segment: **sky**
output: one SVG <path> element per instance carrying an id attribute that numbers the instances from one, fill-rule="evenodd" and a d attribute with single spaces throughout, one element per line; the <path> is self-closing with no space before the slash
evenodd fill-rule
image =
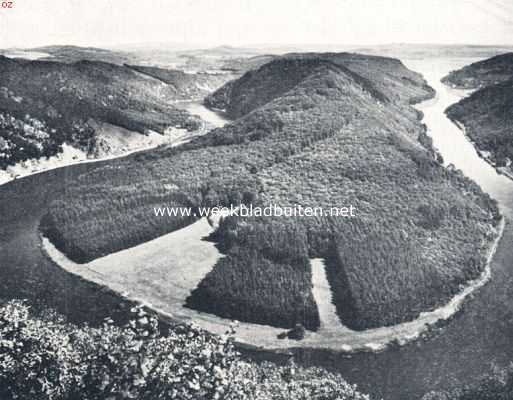
<path id="1" fill-rule="evenodd" d="M 67 44 L 106 47 L 126 44 L 161 43 L 195 45 L 292 45 L 296 44 L 317 45 L 361 45 L 403 43 L 477 44 L 513 44 L 513 0 L 508 0 L 12 0 L 12 8 L 0 8 L 0 48 L 17 47 L 32 47 L 51 44 Z"/>

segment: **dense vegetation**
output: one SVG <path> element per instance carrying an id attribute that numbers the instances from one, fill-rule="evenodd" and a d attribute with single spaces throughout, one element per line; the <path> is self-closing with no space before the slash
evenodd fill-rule
<path id="1" fill-rule="evenodd" d="M 305 61 L 297 59 L 292 59 L 280 60 L 278 59 L 267 64 L 256 71 L 250 71 L 245 74 L 241 78 L 230 82 L 208 97 L 205 102 L 209 106 L 214 108 L 225 109 L 227 113 L 231 118 L 235 119 L 245 115 L 277 98 L 282 96 L 311 74 L 312 68 L 320 62 L 314 59 Z M 276 80 L 279 75 L 282 79 Z M 266 70 L 264 74 L 262 70 Z"/>
<path id="2" fill-rule="evenodd" d="M 60 151 L 62 143 L 66 142 L 82 149 L 87 152 L 93 152 L 95 145 L 95 130 L 91 121 L 104 122 L 144 134 L 149 130 L 163 133 L 170 126 L 194 130 L 200 126 L 199 120 L 186 112 L 166 104 L 176 96 L 171 87 L 156 79 L 140 74 L 129 68 L 100 62 L 82 61 L 71 64 L 65 64 L 56 62 L 15 60 L 0 56 L 0 169 L 26 159 L 54 155 Z"/>
<path id="3" fill-rule="evenodd" d="M 246 321 L 282 325 L 305 324 L 312 329 L 318 325 L 318 316 L 312 301 L 308 257 L 322 257 L 328 260 L 330 280 L 338 313 L 345 324 L 357 330 L 405 321 L 446 301 L 462 284 L 483 270 L 483 254 L 494 235 L 493 226 L 499 217 L 495 202 L 459 173 L 444 169 L 426 137 L 417 112 L 408 104 L 434 94 L 419 75 L 406 69 L 398 60 L 342 53 L 330 54 L 289 55 L 274 61 L 219 90 L 231 105 L 230 90 L 247 85 L 249 95 L 235 114 L 243 113 L 239 119 L 180 148 L 164 149 L 119 160 L 81 176 L 75 187 L 50 207 L 42 228 L 60 250 L 76 261 L 83 262 L 125 248 L 174 229 L 188 222 L 175 217 L 155 218 L 152 207 L 187 205 L 191 207 L 238 204 L 322 207 L 326 209 L 352 204 L 357 208 L 357 217 L 348 219 L 332 216 L 296 218 L 226 218 L 214 237 L 227 258 L 220 261 L 189 299 L 189 306 Z M 259 88 L 251 91 L 251 81 Z M 290 71 L 303 78 L 290 77 Z"/>
<path id="4" fill-rule="evenodd" d="M 153 315 L 138 306 L 132 309 L 131 317 L 126 325 L 120 326 L 108 319 L 98 327 L 78 326 L 70 323 L 50 309 L 39 315 L 34 313 L 24 302 L 14 300 L 0 305 L 0 399 L 53 400 L 124 398 L 151 399 L 235 399 L 239 400 L 262 399 L 277 400 L 286 399 L 361 400 L 370 399 L 338 375 L 319 368 L 301 368 L 292 362 L 283 367 L 267 362 L 257 364 L 247 360 L 235 350 L 229 332 L 222 337 L 214 336 L 189 325 L 166 326 L 159 323 Z M 513 366 L 496 368 L 473 384 L 448 391 L 434 391 L 426 394 L 421 400 L 509 400 L 513 395 Z"/>
<path id="5" fill-rule="evenodd" d="M 317 368 L 305 369 L 291 365 L 281 367 L 269 363 L 257 364 L 243 360 L 234 349 L 230 335 L 221 337 L 210 335 L 191 326 L 177 326 L 162 331 L 155 317 L 138 307 L 133 309 L 133 318 L 126 326 L 120 327 L 108 321 L 98 328 L 72 325 L 50 310 L 41 316 L 32 315 L 26 305 L 18 301 L 12 301 L 0 306 L 0 397 L 4 400 L 63 400 L 82 399 L 93 400 L 116 399 L 184 399 L 283 400 L 287 399 L 364 400 L 369 398 L 347 383 L 339 376 Z"/>
<path id="6" fill-rule="evenodd" d="M 311 330 L 317 329 L 320 323 L 317 307 L 311 292 L 311 273 L 307 250 L 306 235 L 293 224 L 286 225 L 278 222 L 248 224 L 236 231 L 237 237 L 231 235 L 237 226 L 233 217 L 221 224 L 220 229 L 213 235 L 213 239 L 219 240 L 223 250 L 227 255 L 219 260 L 212 271 L 208 274 L 187 300 L 187 306 L 228 318 L 246 321 L 258 321 L 259 323 L 288 328 L 292 327 L 299 323 Z"/>
<path id="7" fill-rule="evenodd" d="M 464 99 L 448 108 L 446 112 L 448 117 L 463 124 L 467 134 L 486 158 L 498 167 L 510 167 L 513 156 L 513 53 L 508 53 L 466 67 L 449 75 L 444 81 L 460 86 L 469 87 L 481 87 L 481 89 Z"/>
<path id="8" fill-rule="evenodd" d="M 505 368 L 494 367 L 491 372 L 479 379 L 479 381 L 472 385 L 462 386 L 450 391 L 434 391 L 425 395 L 421 400 L 507 400 L 513 398 L 513 364 Z"/>
<path id="9" fill-rule="evenodd" d="M 513 77 L 513 53 L 506 53 L 481 61 L 468 65 L 458 70 L 453 71 L 441 80 L 445 83 L 458 88 L 469 89 L 475 89 L 482 88 L 509 80 Z"/>
<path id="10" fill-rule="evenodd" d="M 238 118 L 284 94 L 302 81 L 309 72 L 302 66 L 306 63 L 317 63 L 321 60 L 332 63 L 349 75 L 365 90 L 381 102 L 388 102 L 390 96 L 413 103 L 429 97 L 434 93 L 430 87 L 418 81 L 418 77 L 411 73 L 405 73 L 406 70 L 399 60 L 381 57 L 344 53 L 308 53 L 304 54 L 290 54 L 282 57 L 278 57 L 266 64 L 258 70 L 248 72 L 237 80 L 230 82 L 206 98 L 205 103 L 211 107 L 225 110 L 233 118 Z M 368 68 L 370 62 L 373 68 Z M 278 75 L 281 79 L 275 79 Z"/>

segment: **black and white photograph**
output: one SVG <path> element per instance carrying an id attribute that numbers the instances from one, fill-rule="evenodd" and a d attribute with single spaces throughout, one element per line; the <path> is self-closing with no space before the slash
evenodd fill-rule
<path id="1" fill-rule="evenodd" d="M 0 400 L 513 400 L 513 1 L 503 0 L 0 0 Z"/>

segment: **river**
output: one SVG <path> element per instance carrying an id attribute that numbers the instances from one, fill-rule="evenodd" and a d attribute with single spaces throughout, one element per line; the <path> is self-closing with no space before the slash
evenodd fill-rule
<path id="1" fill-rule="evenodd" d="M 474 383 L 479 376 L 490 371 L 493 365 L 506 366 L 513 360 L 513 281 L 513 230 L 510 223 L 513 209 L 513 181 L 496 173 L 495 169 L 478 156 L 477 152 L 458 127 L 445 116 L 444 110 L 467 93 L 446 87 L 439 80 L 449 72 L 478 60 L 468 59 L 429 58 L 421 60 L 403 60 L 407 67 L 423 74 L 429 83 L 437 92 L 437 97 L 416 106 L 424 113 L 424 122 L 436 148 L 441 152 L 446 165 L 452 164 L 474 180 L 499 203 L 501 211 L 506 217 L 507 223 L 504 234 L 491 265 L 492 276 L 490 281 L 467 300 L 462 309 L 448 325 L 435 331 L 432 337 L 398 348 L 392 348 L 378 354 L 360 353 L 348 358 L 336 352 L 313 350 L 296 350 L 296 356 L 306 364 L 318 364 L 339 371 L 351 382 L 357 383 L 363 391 L 388 400 L 408 400 L 417 399 L 430 390 L 452 387 Z"/>
<path id="2" fill-rule="evenodd" d="M 436 331 L 432 337 L 401 347 L 394 347 L 380 353 L 360 353 L 350 356 L 335 351 L 315 349 L 296 349 L 295 354 L 298 361 L 307 365 L 320 365 L 338 371 L 351 382 L 358 384 L 361 390 L 389 400 L 413 400 L 430 390 L 471 383 L 480 375 L 489 371 L 492 365 L 507 365 L 513 357 L 513 231 L 509 220 L 492 265 L 492 277 L 489 283 L 468 300 L 463 308 L 447 326 Z M 96 319 L 99 323 L 105 316 L 126 315 L 126 305 L 108 289 L 89 284 L 55 266 L 41 251 L 38 227 L 40 218 L 51 201 L 63 194 L 79 175 L 109 161 L 101 161 L 97 163 L 71 165 L 13 181 L 0 187 L 0 213 L 2 220 L 0 227 L 0 267 L 4 278 L 0 283 L 0 291 L 4 297 L 26 297 L 36 302 L 47 302 L 76 321 Z M 444 116 L 445 108 L 459 99 L 459 92 L 444 87 L 439 81 L 449 70 L 458 68 L 473 61 L 469 59 L 431 59 L 422 60 L 405 60 L 407 66 L 423 74 L 438 93 L 437 98 L 417 106 L 422 110 L 435 146 L 440 150 L 447 164 L 452 163 L 478 182 L 491 196 L 499 200 L 502 212 L 509 218 L 513 209 L 513 182 L 497 174 L 494 169 L 483 161 L 459 129 Z M 283 360 L 288 357 L 256 352 L 255 357 Z"/>
<path id="3" fill-rule="evenodd" d="M 214 127 L 219 127 L 223 126 L 230 121 L 223 112 L 209 109 L 204 106 L 201 102 L 195 101 L 186 101 L 188 102 L 183 102 L 173 103 L 177 107 L 186 110 L 192 114 L 200 117 L 209 124 Z"/>
<path id="4" fill-rule="evenodd" d="M 151 131 L 145 135 L 106 123 L 98 124 L 102 129 L 96 132 L 100 136 L 105 136 L 110 146 L 117 151 L 97 158 L 89 158 L 83 151 L 65 143 L 62 146 L 62 152 L 54 156 L 48 158 L 30 159 L 9 167 L 5 170 L 0 170 L 0 186 L 14 179 L 78 163 L 93 163 L 103 160 L 125 157 L 129 154 L 155 148 L 161 145 L 167 145 L 178 146 L 206 133 L 216 127 L 221 127 L 230 121 L 221 111 L 214 111 L 207 108 L 200 102 L 196 101 L 173 103 L 178 108 L 186 110 L 202 119 L 202 127 L 192 134 L 182 129 L 171 128 L 171 133 L 163 134 Z"/>
<path id="5" fill-rule="evenodd" d="M 495 169 L 483 159 L 479 157 L 472 143 L 463 135 L 461 130 L 445 116 L 444 111 L 451 105 L 457 102 L 471 92 L 453 89 L 443 84 L 440 79 L 452 70 L 458 69 L 465 65 L 479 60 L 465 58 L 467 59 L 441 59 L 419 60 L 405 60 L 404 64 L 411 69 L 422 73 L 428 82 L 437 92 L 436 98 L 422 103 L 416 107 L 424 113 L 423 122 L 427 125 L 429 133 L 433 140 L 433 144 L 442 154 L 446 165 L 452 164 L 462 171 L 467 176 L 471 178 L 481 186 L 483 190 L 499 201 L 503 213 L 511 216 L 511 205 L 513 198 L 513 182 L 503 175 L 498 174 Z"/>

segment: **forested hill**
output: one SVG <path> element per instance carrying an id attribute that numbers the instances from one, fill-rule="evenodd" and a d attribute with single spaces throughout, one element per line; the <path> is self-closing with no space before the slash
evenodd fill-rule
<path id="1" fill-rule="evenodd" d="M 500 168 L 505 167 L 511 174 L 511 162 L 513 158 L 513 53 L 508 53 L 463 68 L 448 75 L 443 81 L 466 87 L 482 87 L 468 97 L 453 105 L 446 110 L 448 117 L 463 124 L 467 135 L 474 141 L 477 147 L 487 159 Z"/>
<path id="2" fill-rule="evenodd" d="M 466 132 L 475 143 L 479 150 L 490 153 L 489 158 L 499 167 L 509 166 L 513 157 L 513 78 L 504 82 L 486 87 L 448 108 L 447 115 L 452 119 L 464 124 Z"/>
<path id="3" fill-rule="evenodd" d="M 187 306 L 244 321 L 289 327 L 299 322 L 311 330 L 319 327 L 319 315 L 312 294 L 310 257 L 326 258 L 333 297 L 342 322 L 355 329 L 387 325 L 414 318 L 421 312 L 446 302 L 466 280 L 475 278 L 484 266 L 483 256 L 493 235 L 498 213 L 496 205 L 480 188 L 457 172 L 446 170 L 440 163 L 410 102 L 434 95 L 423 79 L 396 60 L 347 54 L 307 54 L 279 58 L 219 90 L 234 112 L 242 117 L 186 145 L 169 149 L 162 149 L 117 160 L 81 176 L 76 187 L 70 189 L 63 198 L 53 203 L 42 223 L 43 231 L 57 247 L 79 263 L 147 241 L 192 222 L 192 218 L 155 217 L 154 207 L 169 206 L 191 207 L 238 204 L 324 207 L 328 209 L 352 204 L 358 209 L 356 218 L 329 217 L 226 218 L 212 237 L 227 256 L 222 257 L 188 300 Z M 237 92 L 242 108 L 231 97 L 234 88 L 242 88 Z"/>
<path id="4" fill-rule="evenodd" d="M 234 118 L 239 117 L 277 97 L 284 94 L 291 89 L 309 73 L 308 68 L 332 64 L 331 68 L 339 68 L 341 72 L 352 77 L 365 91 L 381 102 L 389 102 L 389 95 L 392 99 L 413 103 L 432 95 L 433 91 L 426 84 L 420 75 L 407 69 L 399 60 L 389 58 L 348 53 L 307 53 L 303 54 L 289 54 L 282 57 L 278 57 L 256 70 L 247 72 L 241 79 L 231 82 L 207 97 L 205 103 L 212 108 L 224 109 Z"/>
<path id="5" fill-rule="evenodd" d="M 452 86 L 465 89 L 476 89 L 481 88 L 506 81 L 513 78 L 513 53 L 506 53 L 481 61 L 465 66 L 459 70 L 453 71 L 443 79 L 443 82 Z"/>
<path id="6" fill-rule="evenodd" d="M 389 98 L 400 102 L 413 103 L 419 102 L 427 98 L 434 97 L 435 93 L 420 74 L 406 68 L 400 60 L 393 58 L 354 53 L 310 53 L 298 54 L 292 53 L 284 56 L 286 57 L 314 58 L 330 61 L 338 65 L 345 67 L 359 76 L 368 80 L 379 90 Z"/>
<path id="7" fill-rule="evenodd" d="M 0 147 L 2 154 L 0 161 L 0 169 L 21 160 L 55 155 L 64 141 L 86 151 L 91 151 L 95 144 L 95 130 L 90 121 L 103 122 L 141 133 L 151 130 L 162 133 L 169 127 L 178 127 L 194 130 L 200 125 L 199 120 L 186 112 L 169 105 L 169 101 L 175 99 L 175 89 L 159 80 L 139 73 L 128 67 L 93 61 L 84 61 L 68 64 L 58 62 L 11 59 L 0 56 Z"/>

